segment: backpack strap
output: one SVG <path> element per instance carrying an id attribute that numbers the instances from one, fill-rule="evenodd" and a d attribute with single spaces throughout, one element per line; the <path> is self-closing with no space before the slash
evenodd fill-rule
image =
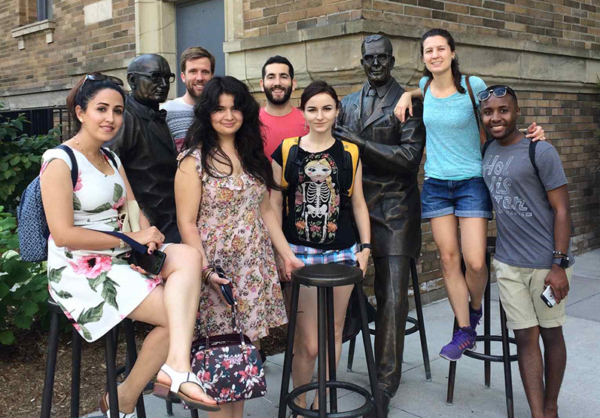
<path id="1" fill-rule="evenodd" d="M 108 157 L 113 164 L 116 171 L 117 170 L 118 172 L 118 166 L 114 155 L 112 151 L 102 147 L 100 149 L 104 154 L 107 158 Z"/>
<path id="2" fill-rule="evenodd" d="M 298 150 L 298 146 L 300 137 L 296 137 L 294 138 L 289 138 L 285 139 L 282 143 L 282 171 L 281 186 L 285 189 L 287 189 L 289 185 L 288 181 L 290 172 L 291 171 L 289 167 L 288 162 L 291 158 L 292 163 L 294 162 L 297 156 Z"/>
<path id="3" fill-rule="evenodd" d="M 494 140 L 495 139 L 490 139 L 483 144 L 481 152 L 482 156 L 482 160 L 485 156 L 485 154 L 489 146 Z M 530 155 L 531 157 L 531 154 Z"/>
<path id="4" fill-rule="evenodd" d="M 423 98 L 424 98 L 427 91 L 433 79 L 432 77 L 429 77 L 424 87 L 423 94 Z"/>
<path id="5" fill-rule="evenodd" d="M 344 165 L 348 165 L 346 169 L 350 169 L 350 165 L 347 161 L 350 157 L 352 173 L 351 179 L 351 183 L 349 188 L 347 188 L 349 197 L 352 196 L 355 179 L 356 173 L 358 167 L 359 155 L 359 151 L 358 147 L 354 144 L 346 141 L 342 141 L 344 149 Z"/>
<path id="6" fill-rule="evenodd" d="M 465 82 L 471 101 L 478 128 L 480 139 L 481 144 L 484 144 L 487 140 L 487 134 L 484 129 L 481 123 L 480 118 L 472 88 L 469 81 L 470 76 L 467 75 L 465 78 Z"/>
<path id="7" fill-rule="evenodd" d="M 528 147 L 529 153 L 529 158 L 532 165 L 536 174 L 540 180 L 541 181 L 539 170 L 535 160 L 536 147 L 539 141 L 530 141 L 529 148 Z"/>
<path id="8" fill-rule="evenodd" d="M 69 156 L 71 163 L 71 176 L 73 187 L 74 189 L 76 185 L 78 177 L 78 164 L 75 156 L 71 148 L 66 145 L 62 144 L 58 146 L 57 147 L 57 148 L 63 150 Z"/>

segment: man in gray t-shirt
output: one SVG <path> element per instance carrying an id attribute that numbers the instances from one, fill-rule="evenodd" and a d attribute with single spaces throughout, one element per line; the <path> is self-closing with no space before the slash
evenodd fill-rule
<path id="1" fill-rule="evenodd" d="M 494 139 L 484 150 L 483 165 L 483 176 L 490 193 L 495 211 L 498 233 L 494 266 L 498 280 L 500 297 L 507 316 L 507 326 L 514 331 L 517 344 L 519 365 L 525 390 L 533 418 L 556 416 L 558 396 L 566 363 L 566 350 L 561 327 L 566 320 L 565 307 L 572 270 L 573 258 L 570 252 L 570 231 L 571 221 L 567 182 L 559 155 L 553 146 L 545 142 L 538 143 L 533 150 L 535 155 L 530 158 L 530 140 L 517 130 L 517 119 L 520 113 L 516 95 L 508 86 L 492 86 L 478 94 L 483 122 L 488 132 Z M 550 308 L 540 297 L 546 286 L 550 286 L 557 304 Z M 545 366 L 539 344 L 540 334 L 543 340 L 546 360 Z"/>

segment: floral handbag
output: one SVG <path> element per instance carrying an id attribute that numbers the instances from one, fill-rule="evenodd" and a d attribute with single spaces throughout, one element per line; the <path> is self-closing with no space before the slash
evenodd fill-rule
<path id="1" fill-rule="evenodd" d="M 239 330 L 239 334 L 230 334 L 208 337 L 200 337 L 192 345 L 191 354 L 192 370 L 202 383 L 205 392 L 220 404 L 266 396 L 266 380 L 261 358 L 257 349 L 251 342 L 249 338 L 242 333 L 241 327 L 237 327 L 237 303 L 234 299 L 233 308 L 233 330 Z"/>

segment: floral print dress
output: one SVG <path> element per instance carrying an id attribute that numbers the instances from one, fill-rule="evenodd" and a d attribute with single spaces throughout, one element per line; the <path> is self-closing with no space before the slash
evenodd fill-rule
<path id="1" fill-rule="evenodd" d="M 287 319 L 277 272 L 272 244 L 260 213 L 259 206 L 266 193 L 266 186 L 245 172 L 238 176 L 231 176 L 219 178 L 212 177 L 203 172 L 201 164 L 201 155 L 199 149 L 192 152 L 196 162 L 196 169 L 202 181 L 202 197 L 197 224 L 200 235 L 209 263 L 221 266 L 228 278 L 232 279 L 235 294 L 238 305 L 238 319 L 244 333 L 253 341 L 268 335 L 269 329 L 286 323 Z M 207 326 L 209 335 L 221 335 L 233 332 L 231 310 L 210 286 L 204 286 L 201 298 L 197 329 L 198 335 L 206 335 Z M 178 159 L 182 159 L 185 153 L 181 153 Z"/>
<path id="2" fill-rule="evenodd" d="M 92 342 L 101 337 L 131 313 L 162 280 L 160 276 L 143 275 L 131 269 L 128 262 L 124 258 L 131 249 L 130 247 L 90 251 L 58 247 L 50 235 L 48 243 L 48 278 L 50 295 L 60 306 L 72 324 L 87 342 Z M 114 175 L 106 175 L 101 172 L 78 151 L 73 149 L 79 169 L 77 182 L 73 192 L 74 225 L 78 227 L 109 231 L 119 231 L 120 227 L 117 220 L 118 209 L 126 200 L 126 190 L 124 182 L 117 169 L 107 160 L 114 171 Z M 65 151 L 58 149 L 52 149 L 45 152 L 42 158 L 42 173 L 49 163 L 56 159 L 62 160 L 71 168 L 71 161 Z M 119 168 L 121 163 L 117 156 L 113 154 Z"/>

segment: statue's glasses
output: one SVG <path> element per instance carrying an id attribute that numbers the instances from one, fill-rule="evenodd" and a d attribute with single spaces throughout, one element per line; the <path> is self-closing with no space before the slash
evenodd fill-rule
<path id="1" fill-rule="evenodd" d="M 493 95 L 498 98 L 501 98 L 509 94 L 516 98 L 516 94 L 513 89 L 507 86 L 501 85 L 495 85 L 497 86 L 492 86 L 485 90 L 478 92 L 477 96 L 480 102 L 486 101 Z"/>
<path id="2" fill-rule="evenodd" d="M 375 60 L 376 59 L 379 63 L 384 65 L 391 59 L 392 55 L 385 53 L 380 53 L 378 54 L 365 54 L 362 58 L 364 62 L 368 65 L 372 65 Z"/>
<path id="3" fill-rule="evenodd" d="M 145 72 L 132 71 L 128 73 L 132 74 L 139 75 L 147 77 L 154 83 L 159 83 L 163 80 L 165 80 L 169 84 L 174 82 L 176 78 L 175 74 L 171 73 L 165 74 L 163 74 L 159 72 L 149 72 L 151 73 Z"/>

